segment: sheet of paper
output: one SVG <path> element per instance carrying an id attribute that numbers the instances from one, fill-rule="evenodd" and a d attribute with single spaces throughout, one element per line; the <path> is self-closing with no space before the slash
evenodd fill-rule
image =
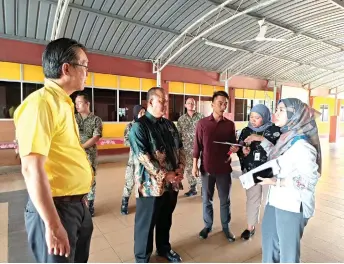
<path id="1" fill-rule="evenodd" d="M 234 146 L 243 147 L 243 145 L 234 143 L 226 142 L 213 141 L 215 142 L 213 143 L 221 144 L 230 145 Z"/>
<path id="2" fill-rule="evenodd" d="M 255 185 L 253 175 L 251 172 L 247 172 L 249 173 L 246 173 L 240 176 L 239 178 L 243 187 L 243 188 L 248 189 L 249 189 Z"/>
<path id="3" fill-rule="evenodd" d="M 269 161 L 258 167 L 240 176 L 239 178 L 243 187 L 243 188 L 248 189 L 255 185 L 253 175 L 253 173 L 261 171 L 267 168 L 271 167 L 273 171 L 273 175 L 277 175 L 280 171 L 280 167 L 277 160 L 275 159 L 270 161 Z"/>

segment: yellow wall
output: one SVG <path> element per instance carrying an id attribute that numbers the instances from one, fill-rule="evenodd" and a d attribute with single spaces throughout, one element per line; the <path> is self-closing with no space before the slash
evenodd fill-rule
<path id="1" fill-rule="evenodd" d="M 244 89 L 236 88 L 235 91 L 235 98 L 240 99 L 258 99 L 263 100 L 267 98 L 268 97 L 272 99 L 273 99 L 273 92 L 271 91 L 253 90 L 248 89 Z"/>
<path id="2" fill-rule="evenodd" d="M 235 121 L 235 128 L 236 130 L 240 130 L 244 128 L 248 125 L 248 121 Z"/>
<path id="3" fill-rule="evenodd" d="M 37 82 L 41 83 L 45 81 L 44 80 L 43 70 L 41 66 L 29 65 L 23 65 L 23 79 L 24 81 L 33 82 Z"/>
<path id="4" fill-rule="evenodd" d="M 2 62 L 0 62 L 0 79 L 9 80 L 20 80 L 20 64 L 16 63 Z"/>

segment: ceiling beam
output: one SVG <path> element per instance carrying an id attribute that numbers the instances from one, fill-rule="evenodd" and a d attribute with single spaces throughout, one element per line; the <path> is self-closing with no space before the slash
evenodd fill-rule
<path id="1" fill-rule="evenodd" d="M 318 42 L 321 42 L 336 48 L 343 49 L 342 45 L 337 45 L 331 42 L 325 41 L 327 40 L 322 40 L 310 34 L 303 32 L 297 30 L 289 26 L 283 25 L 285 24 L 278 23 L 268 19 L 265 19 L 265 23 L 275 26 L 288 31 L 292 33 L 296 34 L 300 36 L 304 36 L 314 40 Z M 240 8 L 238 9 L 230 5 L 226 5 L 228 6 L 225 6 L 225 9 L 231 12 L 236 12 L 236 11 L 240 12 L 241 10 Z M 245 16 L 253 18 L 259 20 L 261 20 L 263 17 L 253 13 L 250 13 L 245 15 Z M 343 1 L 339 0 L 332 0 L 334 3 L 339 2 L 336 4 L 340 6 L 344 9 L 343 5 L 344 7 Z M 217 5 L 220 4 L 214 0 L 205 0 L 208 2 Z"/>
<path id="2" fill-rule="evenodd" d="M 279 23 L 273 22 L 269 19 L 265 19 L 265 23 L 281 28 L 281 29 L 289 31 L 292 35 L 288 37 L 286 41 L 298 36 L 304 36 L 311 39 L 311 41 L 307 43 L 308 44 L 303 46 L 306 46 L 315 42 L 313 41 L 321 42 L 331 46 L 337 48 L 339 52 L 343 51 L 343 47 L 339 45 L 334 45 L 333 43 L 329 43 L 324 40 L 321 40 L 309 34 L 303 32 L 303 33 L 292 28 Z M 304 65 L 308 65 L 315 68 L 322 69 L 327 71 L 336 72 L 331 69 L 327 69 L 319 66 L 305 63 L 301 63 L 300 61 L 291 61 L 299 64 L 299 66 Z M 263 17 L 250 13 L 249 13 L 245 15 L 245 16 L 259 20 Z M 224 8 L 231 12 L 235 12 L 237 9 L 228 5 Z M 266 43 L 266 44 L 257 49 L 256 51 L 258 51 L 273 44 L 274 43 Z M 279 54 L 283 51 L 284 53 L 284 51 L 292 49 L 293 48 L 286 48 L 288 49 L 283 49 L 278 52 L 274 54 L 271 54 L 274 56 Z M 212 0 L 206 0 L 209 2 L 213 4 L 218 4 L 216 1 Z M 230 68 L 234 67 L 232 64 Z M 253 53 L 257 54 L 259 53 L 255 52 Z M 276 75 L 274 74 L 273 76 L 277 76 L 277 73 Z M 253 54 L 250 56 L 249 57 L 253 56 Z M 246 56 L 245 58 L 242 59 L 246 59 Z M 224 70 L 227 71 L 228 69 Z"/>
<path id="3" fill-rule="evenodd" d="M 338 7 L 344 10 L 344 1 L 342 0 L 329 0 L 332 2 Z"/>
<path id="4" fill-rule="evenodd" d="M 304 82 L 303 81 L 303 85 L 305 85 L 310 84 L 319 80 L 323 80 L 322 79 L 329 76 L 333 74 L 335 74 L 337 73 L 332 71 L 330 72 L 326 72 L 322 75 L 321 76 L 313 77 L 313 78 L 308 80 Z"/>
<path id="5" fill-rule="evenodd" d="M 235 14 L 230 17 L 223 20 L 222 21 L 212 25 L 211 27 L 205 30 L 201 33 L 198 35 L 194 37 L 187 43 L 181 47 L 171 54 L 167 60 L 163 62 L 159 69 L 160 71 L 165 67 L 177 56 L 187 48 L 199 39 L 206 35 L 217 28 L 218 28 L 235 19 L 238 17 L 242 16 L 247 13 L 251 12 L 262 7 L 267 6 L 273 3 L 282 0 L 267 0 L 265 1 L 260 3 L 239 12 Z"/>
<path id="6" fill-rule="evenodd" d="M 70 2 L 69 7 L 77 10 L 96 14 L 97 15 L 126 22 L 134 24 L 148 28 L 153 29 L 178 36 L 182 33 L 181 32 L 174 30 L 157 26 L 147 23 L 143 22 L 117 15 L 106 12 L 75 4 Z M 291 39 L 301 34 L 291 29 L 279 24 L 274 23 L 266 19 L 265 22 L 289 31 L 293 34 L 288 37 Z M 316 65 L 301 63 L 297 61 L 289 60 L 284 58 L 274 57 L 275 58 L 295 63 L 297 63 L 301 66 L 302 65 L 307 65 L 321 69 L 327 70 L 328 71 L 332 71 L 332 69 L 321 68 Z M 237 47 L 233 47 L 250 53 L 247 55 L 249 56 L 254 54 L 263 55 L 257 52 L 255 52 L 272 44 L 268 43 L 262 46 L 262 47 L 255 51 L 250 51 L 245 49 L 241 49 Z M 259 19 L 261 18 L 254 15 L 250 12 L 242 15 Z M 48 2 L 53 4 L 57 4 L 57 1 L 51 0 L 42 0 L 40 1 Z M 225 9 L 232 11 L 236 11 L 236 9 L 230 8 L 226 5 Z M 220 5 L 217 3 L 213 0 L 206 0 L 213 4 Z M 218 43 L 220 44 L 229 46 L 225 43 Z M 191 37 L 191 34 L 187 34 L 188 37 Z M 264 54 L 265 57 L 270 55 Z M 272 53 L 272 58 L 274 55 Z M 313 39 L 316 40 L 318 39 Z"/>
<path id="7" fill-rule="evenodd" d="M 284 74 L 291 71 L 300 66 L 300 63 L 290 63 L 286 65 L 281 68 L 269 76 L 268 77 L 267 79 L 273 79 L 277 76 L 278 76 L 283 73 Z"/>
<path id="8" fill-rule="evenodd" d="M 168 46 L 164 48 L 164 49 L 156 59 L 157 62 L 161 60 L 166 53 L 170 50 L 172 50 L 174 45 L 181 39 L 186 35 L 194 28 L 198 25 L 199 27 L 201 22 L 202 24 L 206 18 L 212 14 L 219 11 L 219 9 L 221 13 L 221 11 L 225 5 L 229 4 L 229 3 L 234 0 L 226 0 L 226 1 L 219 5 L 218 5 L 198 19 L 192 23 L 176 38 L 171 42 L 170 42 Z"/>
<path id="9" fill-rule="evenodd" d="M 140 26 L 152 29 L 154 29 L 161 32 L 170 33 L 174 35 L 178 36 L 181 32 L 162 27 L 161 27 L 148 23 L 132 19 L 121 16 L 106 12 L 94 9 L 85 6 L 74 4 L 76 3 L 70 3 L 68 7 L 76 10 L 91 13 L 93 13 L 99 16 L 112 19 L 121 21 L 126 22 Z M 39 0 L 41 1 L 53 4 L 57 4 L 57 2 L 53 0 Z M 187 35 L 190 36 L 191 38 L 191 35 Z"/>
<path id="10" fill-rule="evenodd" d="M 259 52 L 245 48 L 240 48 L 236 46 L 233 45 L 223 44 L 234 49 L 238 49 L 237 50 L 246 52 L 250 54 L 254 55 L 254 54 L 271 58 L 288 62 L 295 63 L 299 64 L 299 66 L 307 66 L 312 67 L 326 71 L 332 71 L 333 73 L 337 72 L 340 73 L 344 73 L 344 70 L 334 71 L 333 69 L 325 67 L 323 67 L 309 63 L 301 63 L 298 61 L 293 60 L 283 57 L 275 55 L 279 53 L 274 54 L 270 54 Z"/>
<path id="11" fill-rule="evenodd" d="M 51 40 L 53 40 L 58 39 L 60 35 L 61 29 L 63 22 L 70 0 L 58 0 L 57 6 L 53 23 L 53 26 L 51 36 Z"/>
<path id="12" fill-rule="evenodd" d="M 328 81 L 327 81 L 315 86 L 316 87 L 312 87 L 311 90 L 313 90 L 320 87 L 324 86 L 326 84 L 332 83 L 342 79 L 344 79 L 344 76 L 343 76 L 339 78 L 338 78 Z"/>

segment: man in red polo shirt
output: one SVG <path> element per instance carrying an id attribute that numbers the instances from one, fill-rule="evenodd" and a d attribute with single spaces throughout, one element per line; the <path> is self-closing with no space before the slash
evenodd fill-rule
<path id="1" fill-rule="evenodd" d="M 196 129 L 196 134 L 194 143 L 193 158 L 193 175 L 199 178 L 198 159 L 201 159 L 200 171 L 201 175 L 203 192 L 203 218 L 205 226 L 199 234 L 201 238 L 206 239 L 211 231 L 213 223 L 213 199 L 215 183 L 217 187 L 220 201 L 220 211 L 222 227 L 224 233 L 227 239 L 231 242 L 235 242 L 235 236 L 230 232 L 229 223 L 231 219 L 230 206 L 230 201 L 231 175 L 232 169 L 230 163 L 230 159 L 227 153 L 229 150 L 228 145 L 217 144 L 213 141 L 219 141 L 236 143 L 235 127 L 234 123 L 223 116 L 227 107 L 229 98 L 228 94 L 223 91 L 218 91 L 213 94 L 212 103 L 213 113 L 209 116 L 202 119 L 198 122 Z"/>

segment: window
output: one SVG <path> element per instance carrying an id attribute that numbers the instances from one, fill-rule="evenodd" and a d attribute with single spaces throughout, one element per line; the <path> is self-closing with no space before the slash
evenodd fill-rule
<path id="1" fill-rule="evenodd" d="M 37 90 L 42 88 L 44 85 L 44 84 L 28 83 L 23 83 L 23 99 L 24 99 L 32 93 Z"/>
<path id="2" fill-rule="evenodd" d="M 146 110 L 147 108 L 147 92 L 141 92 L 141 100 L 140 104 L 144 107 L 145 107 Z"/>
<path id="3" fill-rule="evenodd" d="M 235 113 L 234 120 L 237 121 L 248 121 L 251 107 L 251 100 L 243 99 L 235 99 Z"/>
<path id="4" fill-rule="evenodd" d="M 340 106 L 340 121 L 343 122 L 344 122 L 344 105 Z"/>
<path id="5" fill-rule="evenodd" d="M 199 101 L 200 107 L 200 113 L 201 113 L 205 116 L 209 116 L 212 112 L 212 107 L 211 105 L 212 101 L 212 97 L 207 97 L 201 96 L 200 99 L 200 103 Z"/>
<path id="6" fill-rule="evenodd" d="M 249 121 L 249 118 L 251 110 L 255 105 L 260 104 L 264 104 L 270 111 L 271 114 L 272 112 L 273 104 L 274 103 L 269 100 L 249 99 L 235 99 L 235 121 Z"/>
<path id="7" fill-rule="evenodd" d="M 70 96 L 74 104 L 75 102 L 75 101 L 77 94 L 83 92 L 81 93 L 86 93 L 88 95 L 90 102 L 90 111 L 93 112 L 94 112 L 93 105 L 92 92 L 92 88 L 88 88 L 84 87 L 86 88 L 82 91 L 76 91 L 70 95 Z M 76 112 L 76 109 L 75 110 Z"/>
<path id="8" fill-rule="evenodd" d="M 139 104 L 140 102 L 140 94 L 139 92 L 127 91 L 119 91 L 119 117 L 119 121 L 132 121 L 134 117 L 133 114 L 133 110 L 134 106 Z"/>
<path id="9" fill-rule="evenodd" d="M 321 119 L 321 121 L 326 122 L 328 121 L 329 116 L 328 116 L 329 114 L 328 109 L 328 105 L 320 105 Z"/>
<path id="10" fill-rule="evenodd" d="M 169 119 L 172 121 L 176 121 L 178 120 L 180 116 L 184 114 L 184 95 L 181 95 L 169 94 Z"/>
<path id="11" fill-rule="evenodd" d="M 13 118 L 13 116 L 14 112 L 21 102 L 21 84 L 16 82 L 4 82 L 0 81 L 0 118 Z"/>
<path id="12" fill-rule="evenodd" d="M 98 116 L 104 121 L 117 121 L 117 92 L 116 90 L 104 89 L 94 89 L 94 114 Z"/>

